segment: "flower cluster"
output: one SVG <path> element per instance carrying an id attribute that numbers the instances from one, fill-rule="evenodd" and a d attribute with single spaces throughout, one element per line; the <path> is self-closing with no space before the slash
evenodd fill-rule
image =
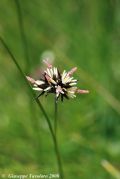
<path id="1" fill-rule="evenodd" d="M 83 90 L 79 89 L 76 87 L 77 83 L 77 80 L 72 77 L 72 75 L 77 69 L 76 67 L 72 68 L 69 72 L 66 72 L 64 69 L 63 73 L 59 73 L 61 72 L 57 69 L 59 68 L 54 67 L 46 61 L 44 59 L 44 63 L 47 65 L 47 69 L 44 72 L 42 78 L 38 80 L 34 80 L 34 79 L 28 76 L 26 76 L 27 80 L 33 85 L 33 90 L 39 91 L 40 93 L 38 97 L 39 97 L 44 94 L 46 95 L 50 93 L 54 93 L 56 96 L 57 101 L 61 96 L 61 100 L 62 102 L 65 97 L 67 99 L 76 97 L 76 95 L 74 94 L 78 93 L 82 94 L 85 93 L 89 93 L 89 91 L 87 90 Z"/>

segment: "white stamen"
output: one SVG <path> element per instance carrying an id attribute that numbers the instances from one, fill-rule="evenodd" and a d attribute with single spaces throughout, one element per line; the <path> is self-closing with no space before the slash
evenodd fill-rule
<path id="1" fill-rule="evenodd" d="M 77 80 L 75 79 L 73 80 L 70 81 L 72 82 L 77 82 Z"/>
<path id="2" fill-rule="evenodd" d="M 76 97 L 76 95 L 75 94 L 70 92 L 69 90 L 68 92 L 68 96 L 72 98 Z"/>
<path id="3" fill-rule="evenodd" d="M 38 85 L 40 85 L 44 84 L 44 82 L 39 80 L 37 80 L 34 82 Z"/>
<path id="4" fill-rule="evenodd" d="M 52 69 L 50 69 L 51 76 L 53 79 L 53 73 L 54 73 Z"/>
<path id="5" fill-rule="evenodd" d="M 55 69 L 56 77 L 58 77 L 58 71 L 56 67 Z"/>
<path id="6" fill-rule="evenodd" d="M 72 95 L 72 98 L 76 97 L 76 95 Z"/>
<path id="7" fill-rule="evenodd" d="M 47 74 L 51 77 L 52 77 L 49 69 L 47 69 Z"/>
<path id="8" fill-rule="evenodd" d="M 73 77 L 69 78 L 67 78 L 66 83 L 68 83 L 72 81 Z"/>
<path id="9" fill-rule="evenodd" d="M 55 75 L 55 66 L 53 69 L 53 75 Z"/>
<path id="10" fill-rule="evenodd" d="M 48 91 L 52 88 L 50 87 L 46 87 L 48 88 L 44 89 L 44 91 Z"/>
<path id="11" fill-rule="evenodd" d="M 73 86 L 77 84 L 78 83 L 71 83 L 68 85 Z"/>
<path id="12" fill-rule="evenodd" d="M 50 77 L 50 82 L 54 84 L 58 84 L 51 78 Z"/>
<path id="13" fill-rule="evenodd" d="M 59 93 L 56 93 L 56 97 L 60 96 L 59 95 Z"/>
<path id="14" fill-rule="evenodd" d="M 43 89 L 41 88 L 34 87 L 33 90 L 39 91 L 43 91 Z"/>
<path id="15" fill-rule="evenodd" d="M 68 93 L 70 93 L 74 94 L 76 92 L 72 91 L 68 91 Z"/>
<path id="16" fill-rule="evenodd" d="M 65 70 L 64 69 L 62 76 L 62 82 L 67 74 Z"/>
<path id="17" fill-rule="evenodd" d="M 62 82 L 65 84 L 68 83 L 69 80 L 69 76 L 66 76 L 63 80 Z"/>

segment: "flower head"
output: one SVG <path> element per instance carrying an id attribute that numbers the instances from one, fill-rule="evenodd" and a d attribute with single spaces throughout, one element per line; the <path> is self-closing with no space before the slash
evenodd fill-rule
<path id="1" fill-rule="evenodd" d="M 89 93 L 89 91 L 88 90 L 84 90 L 78 89 L 76 85 L 77 85 L 77 80 L 72 77 L 72 75 L 77 69 L 77 67 L 72 68 L 71 70 L 67 72 L 64 69 L 63 73 L 60 73 L 59 69 L 58 71 L 58 68 L 52 66 L 48 61 L 44 60 L 44 62 L 47 66 L 47 68 L 44 72 L 42 78 L 38 80 L 34 80 L 34 79 L 28 76 L 26 76 L 27 80 L 33 85 L 33 90 L 39 91 L 40 93 L 38 97 L 39 97 L 44 94 L 46 95 L 50 93 L 54 93 L 56 96 L 57 101 L 61 96 L 61 98 L 62 102 L 65 97 L 67 99 L 76 97 L 76 95 L 74 94 L 78 93 L 82 94 L 85 93 Z"/>

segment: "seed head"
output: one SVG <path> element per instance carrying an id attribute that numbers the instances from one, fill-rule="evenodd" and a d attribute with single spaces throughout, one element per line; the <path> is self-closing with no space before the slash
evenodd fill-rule
<path id="1" fill-rule="evenodd" d="M 76 94 L 77 93 L 81 94 L 88 93 L 90 92 L 88 90 L 84 90 L 78 89 L 76 85 L 77 85 L 77 80 L 72 77 L 72 75 L 77 69 L 77 67 L 72 68 L 71 70 L 67 72 L 64 69 L 63 73 L 59 73 L 61 72 L 57 69 L 59 68 L 54 67 L 45 60 L 44 59 L 44 63 L 47 65 L 47 69 L 44 72 L 42 76 L 43 77 L 38 80 L 35 80 L 32 78 L 28 76 L 26 76 L 27 80 L 32 84 L 34 90 L 39 91 L 40 93 L 38 97 L 39 97 L 44 94 L 46 95 L 50 93 L 54 93 L 56 95 L 56 99 L 57 101 L 60 97 L 62 102 L 63 101 L 65 97 L 67 99 L 76 97 L 75 93 Z"/>

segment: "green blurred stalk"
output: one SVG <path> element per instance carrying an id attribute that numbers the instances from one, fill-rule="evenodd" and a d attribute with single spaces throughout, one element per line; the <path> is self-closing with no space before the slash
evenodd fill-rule
<path id="1" fill-rule="evenodd" d="M 19 0 L 15 0 L 16 10 L 17 8 L 17 14 L 19 26 L 21 36 L 23 48 L 24 54 L 26 61 L 26 68 L 25 66 L 26 69 L 27 74 L 30 70 L 30 61 L 28 49 L 27 41 L 25 33 L 24 25 L 23 21 L 23 17 L 21 8 Z"/>
<path id="2" fill-rule="evenodd" d="M 58 120 L 57 122 L 58 118 L 57 120 L 58 116 L 58 104 L 56 99 L 56 95 L 55 94 L 54 104 L 55 102 L 55 107 L 54 120 L 54 135 L 55 139 L 54 139 L 57 146 L 57 124 Z M 60 156 L 59 151 L 56 151 L 56 153 L 59 163 L 59 168 L 60 166 L 59 171 L 61 174 L 61 178 L 63 178 L 63 172 L 61 160 Z"/>
<path id="3" fill-rule="evenodd" d="M 55 135 L 56 137 L 57 129 L 57 119 L 58 107 L 56 97 L 55 95 L 55 114 L 54 125 L 54 129 Z"/>
<path id="4" fill-rule="evenodd" d="M 24 17 L 22 11 L 21 5 L 21 1 L 19 0 L 14 0 L 16 8 L 17 16 L 19 27 L 21 39 L 22 46 L 24 57 L 26 63 L 25 64 L 25 70 L 26 74 L 30 74 L 31 68 L 30 59 L 29 50 L 28 46 L 27 39 L 25 31 L 24 22 Z M 36 116 L 36 111 L 35 111 L 36 109 L 34 103 L 32 102 L 32 98 L 29 98 L 29 106 L 31 122 L 34 134 L 34 140 L 35 138 L 34 142 L 36 143 L 37 147 L 36 149 L 37 151 L 38 152 L 40 149 L 41 142 L 37 139 L 40 137 L 39 134 L 39 126 L 37 120 L 39 119 Z M 38 156 L 39 156 L 38 153 L 36 155 L 37 157 L 37 161 L 39 165 L 40 160 Z"/>
<path id="5" fill-rule="evenodd" d="M 17 10 L 18 19 L 20 32 L 21 33 L 21 37 L 24 51 L 24 55 L 26 60 L 26 72 L 30 72 L 27 70 L 30 69 L 30 63 L 28 50 L 27 41 L 25 34 L 23 19 L 22 13 L 19 0 L 15 0 L 15 2 Z M 61 176 L 61 178 L 63 178 L 63 174 L 61 160 L 58 148 L 56 137 L 57 120 L 57 104 L 56 102 L 55 109 L 55 136 L 54 134 L 51 123 L 43 107 L 37 97 L 36 102 L 37 102 L 39 107 L 42 111 L 47 121 L 49 128 L 51 132 L 54 143 L 56 155 L 58 163 L 59 172 Z"/>
<path id="6" fill-rule="evenodd" d="M 25 72 L 29 74 L 30 74 L 31 65 L 30 62 L 30 58 L 28 48 L 27 40 L 25 32 L 24 23 L 22 11 L 21 7 L 20 2 L 19 0 L 14 0 L 16 8 L 17 16 L 19 27 L 21 39 L 22 46 L 25 62 Z M 32 103 L 32 98 L 29 97 L 29 103 L 28 101 L 29 106 L 30 116 L 32 128 L 33 129 L 34 141 L 37 146 L 36 150 L 39 150 L 40 146 L 40 141 L 38 141 L 39 135 L 39 129 L 38 125 L 39 126 L 37 122 L 37 119 L 35 111 L 36 109 L 33 102 Z M 39 165 L 39 160 L 38 153 L 36 154 L 38 163 Z"/>
<path id="7" fill-rule="evenodd" d="M 33 98 L 36 102 L 37 103 L 39 108 L 42 112 L 45 118 L 49 128 L 52 138 L 54 145 L 55 152 L 58 166 L 59 174 L 60 174 L 60 178 L 62 179 L 64 178 L 63 175 L 63 171 L 62 166 L 61 159 L 59 151 L 58 145 L 55 134 L 54 133 L 50 120 L 46 112 L 41 103 L 38 99 L 39 98 L 36 98 L 35 94 L 28 82 L 25 75 L 24 74 L 22 70 L 14 56 L 5 42 L 1 36 L 0 39 L 0 40 L 2 44 L 10 56 L 13 62 L 16 66 L 21 75 L 21 76 L 24 80 L 29 89 L 30 93 L 32 94 Z"/>
<path id="8" fill-rule="evenodd" d="M 106 160 L 103 160 L 101 163 L 104 168 L 108 173 L 109 171 L 109 175 L 110 173 L 114 178 L 119 179 L 120 179 L 120 173 L 111 163 Z"/>

